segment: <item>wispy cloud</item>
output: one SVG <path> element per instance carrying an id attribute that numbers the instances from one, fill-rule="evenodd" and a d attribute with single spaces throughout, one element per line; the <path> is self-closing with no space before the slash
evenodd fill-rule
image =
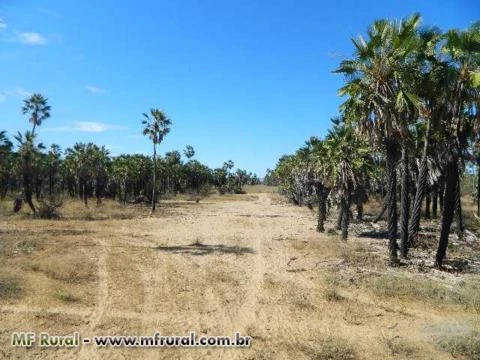
<path id="1" fill-rule="evenodd" d="M 96 122 L 88 122 L 82 121 L 84 122 L 77 122 L 75 123 L 77 131 L 90 132 L 103 132 L 109 130 L 119 130 L 126 129 L 126 127 L 104 123 Z"/>
<path id="2" fill-rule="evenodd" d="M 331 59 L 337 59 L 344 58 L 345 56 L 345 54 L 340 51 L 328 51 L 327 53 L 327 57 Z"/>
<path id="3" fill-rule="evenodd" d="M 36 32 L 17 32 L 16 35 L 16 41 L 22 43 L 29 45 L 44 45 L 48 43 L 48 39 L 41 34 Z"/>
<path id="4" fill-rule="evenodd" d="M 31 92 L 24 89 L 20 87 L 17 87 L 15 90 L 15 94 L 20 96 L 23 97 L 29 97 L 33 94 Z"/>
<path id="5" fill-rule="evenodd" d="M 99 133 L 111 130 L 124 130 L 129 129 L 125 126 L 117 125 L 107 123 L 87 121 L 77 121 L 79 122 L 74 122 L 72 126 L 66 127 L 47 128 L 43 131 L 62 132 L 88 132 Z"/>
<path id="6" fill-rule="evenodd" d="M 90 93 L 95 94 L 99 93 L 104 92 L 104 89 L 94 86 L 86 86 L 86 88 Z"/>
<path id="7" fill-rule="evenodd" d="M 0 31 L 5 29 L 7 28 L 7 24 L 4 20 L 0 18 Z"/>
<path id="8" fill-rule="evenodd" d="M 6 95 L 5 95 L 1 93 L 0 94 L 0 104 L 5 102 L 7 98 Z"/>

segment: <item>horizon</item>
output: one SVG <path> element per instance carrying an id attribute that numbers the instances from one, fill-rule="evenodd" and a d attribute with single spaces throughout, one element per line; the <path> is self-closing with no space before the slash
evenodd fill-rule
<path id="1" fill-rule="evenodd" d="M 256 3 L 211 1 L 207 3 L 191 1 L 180 4 L 148 1 L 141 8 L 132 3 L 115 6 L 117 2 L 88 3 L 26 0 L 22 2 L 4 1 L 0 4 L 0 66 L 5 69 L 0 94 L 1 128 L 13 142 L 13 135 L 31 128 L 28 118 L 20 113 L 23 100 L 31 94 L 38 92 L 47 97 L 52 108 L 51 115 L 37 130 L 38 140 L 46 145 L 59 144 L 62 151 L 78 142 L 90 142 L 106 146 L 112 156 L 128 153 L 151 155 L 151 142 L 142 135 L 142 114 L 153 108 L 163 109 L 172 120 L 172 131 L 159 146 L 159 155 L 174 150 L 182 151 L 186 145 L 194 146 L 196 159 L 212 168 L 220 167 L 226 160 L 233 160 L 235 167 L 253 172 L 263 179 L 267 168 L 273 169 L 281 155 L 292 153 L 312 136 L 323 137 L 343 100 L 336 95 L 344 79 L 332 73 L 341 60 L 353 54 L 352 37 L 365 33 L 369 24 L 379 18 L 400 19 L 418 11 L 422 16 L 422 25 L 439 27 L 443 30 L 467 27 L 480 16 L 480 5 L 473 1 L 446 1 L 439 4 L 418 4 L 412 1 L 399 3 L 391 1 L 380 6 L 374 1 L 363 2 L 343 1 L 325 5 L 305 0 L 301 6 L 292 1 Z"/>

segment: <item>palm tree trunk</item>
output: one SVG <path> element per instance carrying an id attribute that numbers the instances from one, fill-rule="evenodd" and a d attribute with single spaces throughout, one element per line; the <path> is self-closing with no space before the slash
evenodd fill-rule
<path id="1" fill-rule="evenodd" d="M 349 216 L 349 210 L 348 201 L 342 195 L 341 202 L 341 206 L 342 212 L 341 210 L 342 215 L 341 222 L 341 239 L 345 241 L 347 240 L 348 236 Z"/>
<path id="2" fill-rule="evenodd" d="M 420 224 L 421 208 L 427 185 L 427 171 L 428 169 L 427 156 L 430 134 L 431 122 L 430 118 L 428 118 L 422 157 L 421 162 L 417 183 L 416 190 L 412 212 L 410 219 L 409 227 L 408 232 L 408 246 L 411 247 L 414 243 L 415 238 L 419 230 Z"/>
<path id="3" fill-rule="evenodd" d="M 386 200 L 385 198 L 384 203 L 381 211 L 377 217 L 373 220 L 374 223 L 378 222 L 384 215 L 388 207 L 388 195 L 387 193 Z"/>
<path id="4" fill-rule="evenodd" d="M 153 156 L 153 180 L 152 201 L 152 207 L 151 211 L 152 215 L 155 211 L 156 207 L 156 144 L 154 143 L 153 149 L 154 147 Z"/>
<path id="5" fill-rule="evenodd" d="M 408 165 L 409 160 L 407 148 L 407 144 L 403 144 L 402 149 L 402 171 L 401 202 L 401 236 L 400 243 L 401 253 L 402 257 L 406 258 L 408 253 L 408 235 L 409 213 L 410 208 L 409 201 L 409 163 Z"/>
<path id="6" fill-rule="evenodd" d="M 480 158 L 478 158 L 477 161 L 477 216 L 480 217 Z"/>
<path id="7" fill-rule="evenodd" d="M 324 232 L 325 230 L 324 226 L 324 222 L 326 218 L 326 194 L 323 185 L 317 185 L 318 201 L 318 212 L 317 231 L 320 232 Z"/>
<path id="8" fill-rule="evenodd" d="M 431 206 L 431 196 L 430 191 L 427 190 L 426 194 L 425 209 L 425 219 L 431 219 L 431 210 L 430 212 Z"/>
<path id="9" fill-rule="evenodd" d="M 31 176 L 28 174 L 24 174 L 24 185 L 25 199 L 31 209 L 34 214 L 37 212 L 33 203 L 32 196 L 33 195 L 31 185 Z"/>
<path id="10" fill-rule="evenodd" d="M 84 182 L 83 195 L 83 199 L 85 207 L 88 207 L 88 190 L 89 192 L 88 186 L 86 181 Z"/>
<path id="11" fill-rule="evenodd" d="M 438 212 L 437 210 L 438 206 L 438 188 L 436 184 L 433 188 L 432 209 L 432 214 L 433 218 L 437 218 Z"/>
<path id="12" fill-rule="evenodd" d="M 335 230 L 341 230 L 342 221 L 343 217 L 343 209 L 340 205 L 338 215 L 336 223 Z"/>
<path id="13" fill-rule="evenodd" d="M 441 267 L 446 251 L 448 244 L 448 240 L 450 229 L 452 223 L 455 207 L 456 190 L 458 178 L 458 166 L 457 161 L 454 157 L 448 164 L 446 170 L 444 201 L 442 212 L 441 231 L 436 256 L 435 266 Z"/>
<path id="14" fill-rule="evenodd" d="M 396 145 L 390 142 L 389 141 L 386 145 L 387 155 L 388 191 L 387 189 L 388 199 L 388 211 L 387 215 L 388 221 L 389 256 L 390 261 L 390 265 L 394 266 L 398 263 L 397 248 L 398 250 L 397 239 L 398 227 L 397 220 L 398 222 L 397 205 L 397 188 L 396 167 L 398 151 Z"/>
<path id="15" fill-rule="evenodd" d="M 456 235 L 457 233 L 459 240 L 463 239 L 463 237 L 465 229 L 463 219 L 462 209 L 461 202 L 461 187 L 459 175 L 458 173 L 457 178 L 457 183 L 455 197 L 455 211 L 456 231 Z"/>
<path id="16" fill-rule="evenodd" d="M 444 199 L 445 191 L 445 183 L 442 179 L 439 185 L 439 190 L 438 192 L 439 198 L 440 214 L 444 213 L 443 212 Z"/>
<path id="17" fill-rule="evenodd" d="M 359 202 L 357 205 L 357 220 L 363 220 L 363 203 Z"/>

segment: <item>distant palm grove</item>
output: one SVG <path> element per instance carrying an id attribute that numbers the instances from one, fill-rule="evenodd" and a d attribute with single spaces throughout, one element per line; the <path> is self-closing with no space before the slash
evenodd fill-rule
<path id="1" fill-rule="evenodd" d="M 354 54 L 351 58 L 343 60 L 334 72 L 344 76 L 345 82 L 338 94 L 345 99 L 329 133 L 324 139 L 313 137 L 293 155 L 282 156 L 274 170 L 267 172 L 266 182 L 280 185 L 282 191 L 296 204 L 318 204 L 318 231 L 323 232 L 329 204 L 337 204 L 339 209 L 337 222 L 342 238 L 346 240 L 353 205 L 360 220 L 363 215 L 363 206 L 372 194 L 384 197 L 386 216 L 388 229 L 388 244 L 391 266 L 398 264 L 398 254 L 407 259 L 410 248 L 415 245 L 420 226 L 421 210 L 425 199 L 425 218 L 440 218 L 439 238 L 435 261 L 436 266 L 441 267 L 447 250 L 449 234 L 453 223 L 459 238 L 464 234 L 461 200 L 461 181 L 467 169 L 480 171 L 480 22 L 473 24 L 466 30 L 451 30 L 444 32 L 435 27 L 420 26 L 421 16 L 415 15 L 401 21 L 377 20 L 369 27 L 366 37 L 359 36 L 353 40 Z M 480 218 L 480 178 L 477 174 L 476 187 L 472 194 L 477 205 L 476 216 Z"/>
<path id="2" fill-rule="evenodd" d="M 154 108 L 147 114 L 143 114 L 143 120 L 139 118 L 139 134 L 142 130 L 140 124 L 144 126 L 143 133 L 153 144 L 153 157 L 140 154 L 124 154 L 117 156 L 111 156 L 105 146 L 99 146 L 93 143 L 77 143 L 63 152 L 58 145 L 53 144 L 48 148 L 36 140 L 38 129 L 51 115 L 51 108 L 46 97 L 40 94 L 34 94 L 25 100 L 21 110 L 32 126 L 32 130 L 17 134 L 11 140 L 4 131 L 0 131 L 0 198 L 4 199 L 9 193 L 15 196 L 14 209 L 17 213 L 25 202 L 33 214 L 42 217 L 55 217 L 65 195 L 82 200 L 88 207 L 90 198 L 94 198 L 97 205 L 101 204 L 102 198 L 108 197 L 124 203 L 150 203 L 153 212 L 159 196 L 187 193 L 197 202 L 214 188 L 221 194 L 230 193 L 242 193 L 245 185 L 252 185 L 260 182 L 256 175 L 240 169 L 233 171 L 234 163 L 229 159 L 220 168 L 212 169 L 194 159 L 195 149 L 188 144 L 183 151 L 183 159 L 180 151 L 169 151 L 163 157 L 157 155 L 157 148 L 170 130 L 172 122 L 163 111 Z"/>

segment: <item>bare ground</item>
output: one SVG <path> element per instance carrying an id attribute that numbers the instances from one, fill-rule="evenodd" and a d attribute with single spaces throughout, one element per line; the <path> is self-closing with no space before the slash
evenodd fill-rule
<path id="1" fill-rule="evenodd" d="M 422 265 L 417 261 L 396 269 L 386 268 L 385 239 L 373 239 L 357 229 L 347 244 L 341 243 L 337 236 L 315 233 L 315 213 L 307 209 L 285 204 L 276 194 L 258 193 L 254 194 L 206 198 L 198 204 L 185 201 L 169 201 L 162 204 L 157 215 L 150 217 L 146 209 L 107 204 L 101 209 L 83 210 L 76 203 L 67 205 L 62 220 L 30 220 L 27 215 L 0 215 L 0 281 L 13 280 L 15 285 L 8 294 L 0 298 L 0 358 L 13 359 L 354 359 L 452 359 L 451 350 L 441 346 L 443 340 L 455 335 L 476 336 L 480 320 L 480 280 L 476 265 L 475 249 L 456 254 L 468 259 L 470 266 L 459 271 L 438 272 L 430 267 L 428 256 Z M 253 337 L 253 346 L 247 349 L 97 349 L 92 346 L 70 349 L 11 348 L 10 336 L 13 331 L 44 331 L 62 336 L 78 330 L 82 336 L 105 335 L 152 335 L 156 330 L 166 335 L 183 335 L 192 330 L 207 335 L 232 335 L 236 331 Z"/>

